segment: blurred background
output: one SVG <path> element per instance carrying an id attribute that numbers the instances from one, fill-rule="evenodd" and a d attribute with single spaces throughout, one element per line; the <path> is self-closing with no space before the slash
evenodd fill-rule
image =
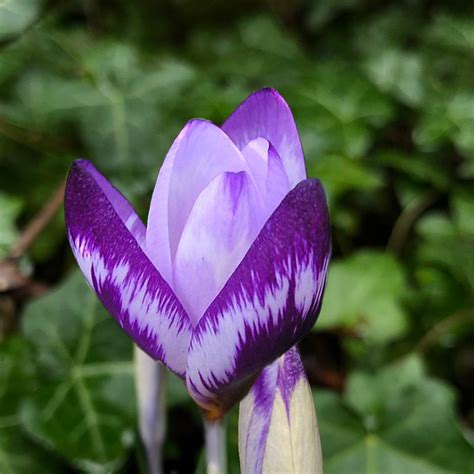
<path id="1" fill-rule="evenodd" d="M 73 158 L 88 157 L 130 199 L 144 220 L 159 167 L 172 141 L 188 119 L 201 116 L 219 123 L 251 92 L 266 85 L 278 88 L 292 107 L 305 149 L 308 173 L 324 182 L 331 208 L 334 250 L 323 309 L 313 332 L 300 344 L 305 366 L 314 391 L 327 473 L 389 473 L 474 472 L 474 461 L 474 4 L 469 0 L 277 0 L 259 1 L 135 0 L 1 0 L 0 11 L 0 473 L 144 472 L 142 451 L 136 437 L 131 343 L 118 329 L 79 275 L 66 240 L 62 211 L 62 183 Z M 165 448 L 165 472 L 201 472 L 202 438 L 200 415 L 178 380 L 169 377 L 168 436 Z M 230 473 L 239 473 L 237 450 L 237 410 L 229 418 Z"/>

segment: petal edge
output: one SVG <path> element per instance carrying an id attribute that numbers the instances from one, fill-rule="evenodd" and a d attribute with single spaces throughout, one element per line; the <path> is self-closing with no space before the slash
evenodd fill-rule
<path id="1" fill-rule="evenodd" d="M 67 179 L 65 195 L 65 217 L 68 237 L 74 254 L 84 276 L 103 304 L 129 336 L 146 352 L 153 358 L 160 360 L 178 375 L 184 376 L 187 348 L 191 334 L 189 319 L 182 306 L 168 285 L 147 257 L 139 242 L 129 229 L 123 219 L 124 215 L 117 210 L 118 203 L 133 209 L 121 194 L 114 188 L 115 201 L 112 203 L 101 184 L 108 182 L 89 162 L 83 160 L 74 162 Z"/>
<path id="2" fill-rule="evenodd" d="M 209 307 L 194 330 L 189 349 L 187 368 L 187 385 L 192 397 L 213 417 L 222 416 L 249 388 L 262 368 L 273 361 L 295 344 L 309 331 L 316 319 L 319 310 L 331 248 L 329 215 L 323 190 L 318 180 L 305 180 L 296 186 L 285 198 L 269 219 L 245 256 L 222 290 Z"/>

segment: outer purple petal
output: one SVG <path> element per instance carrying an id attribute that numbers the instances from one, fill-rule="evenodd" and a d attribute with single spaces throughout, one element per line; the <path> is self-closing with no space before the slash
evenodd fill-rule
<path id="1" fill-rule="evenodd" d="M 272 364 L 263 370 L 247 396 L 240 404 L 239 425 L 239 450 L 242 474 L 253 474 L 277 472 L 293 472 L 322 473 L 320 444 L 312 395 L 297 348 L 293 347 Z"/>
<path id="2" fill-rule="evenodd" d="M 146 231 L 145 227 L 141 220 L 131 205 L 117 189 L 102 175 L 101 175 L 93 165 L 85 160 L 79 160 L 74 163 L 81 167 L 92 176 L 91 177 L 101 189 L 112 206 L 120 219 L 126 227 L 132 234 L 142 248 L 144 246 Z"/>
<path id="3" fill-rule="evenodd" d="M 196 401 L 209 411 L 208 417 L 219 417 L 246 392 L 261 369 L 289 349 L 308 332 L 316 320 L 324 287 L 331 246 L 329 216 L 324 191 L 317 180 L 305 180 L 295 187 L 285 198 L 269 219 L 241 263 L 206 312 L 194 330 L 189 351 L 186 377 L 188 389 Z"/>
<path id="4" fill-rule="evenodd" d="M 241 150 L 252 140 L 259 137 L 267 139 L 275 148 L 282 159 L 288 176 L 291 187 L 305 179 L 306 175 L 303 152 L 297 130 L 292 113 L 288 105 L 281 95 L 275 89 L 267 88 L 253 93 L 234 111 L 222 126 L 223 129 Z"/>
<path id="5" fill-rule="evenodd" d="M 201 193 L 196 201 L 182 234 L 176 255 L 173 270 L 174 290 L 187 311 L 193 324 L 197 324 L 200 318 L 243 258 L 265 222 L 260 211 L 263 204 L 252 180 L 246 172 L 233 173 L 227 172 L 216 177 Z"/>
<path id="6" fill-rule="evenodd" d="M 143 237 L 143 227 L 136 223 L 140 220 L 123 196 L 88 162 L 82 160 L 74 162 L 68 177 L 65 194 L 65 214 L 68 237 L 74 254 L 85 277 L 104 305 L 128 335 L 146 352 L 153 358 L 161 361 L 177 374 L 184 376 L 186 364 L 186 354 L 190 338 L 191 328 L 188 316 L 170 288 L 147 257 L 135 236 Z M 135 235 L 129 230 L 135 230 Z"/>
<path id="7" fill-rule="evenodd" d="M 244 159 L 240 152 L 229 138 L 220 128 L 205 120 L 196 119 L 189 122 L 178 136 L 168 154 L 159 175 L 153 195 L 148 219 L 147 236 L 147 250 L 152 260 L 168 282 L 171 282 L 171 268 L 181 234 L 196 199 L 200 193 L 209 183 L 216 176 L 226 171 L 237 172 L 248 169 Z"/>

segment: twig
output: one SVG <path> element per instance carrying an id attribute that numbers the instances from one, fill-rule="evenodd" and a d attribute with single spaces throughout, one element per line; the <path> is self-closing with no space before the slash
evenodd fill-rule
<path id="1" fill-rule="evenodd" d="M 73 152 L 78 155 L 81 154 L 74 146 L 75 145 L 65 140 L 39 131 L 31 130 L 10 122 L 4 118 L 0 116 L 0 134 L 13 141 L 36 150 L 42 151 L 47 150 L 63 152 Z M 46 144 L 49 146 L 44 146 Z"/>
<path id="2" fill-rule="evenodd" d="M 418 197 L 409 202 L 407 206 L 403 210 L 395 223 L 386 247 L 388 251 L 399 255 L 413 225 L 417 218 L 433 203 L 437 196 L 433 191 L 420 197 Z"/>
<path id="3" fill-rule="evenodd" d="M 474 320 L 474 308 L 469 308 L 458 311 L 447 317 L 435 325 L 424 335 L 416 346 L 415 350 L 418 352 L 424 352 L 437 342 L 441 335 L 452 329 L 460 324 L 470 320 Z"/>
<path id="4" fill-rule="evenodd" d="M 50 199 L 22 232 L 18 241 L 14 244 L 9 253 L 8 258 L 16 260 L 23 256 L 33 243 L 37 237 L 53 218 L 63 202 L 65 185 L 63 182 L 56 190 Z"/>

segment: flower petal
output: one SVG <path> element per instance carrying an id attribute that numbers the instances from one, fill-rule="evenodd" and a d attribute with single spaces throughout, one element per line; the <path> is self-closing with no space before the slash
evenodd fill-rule
<path id="1" fill-rule="evenodd" d="M 229 138 L 220 128 L 205 120 L 196 119 L 189 122 L 176 139 L 167 156 L 160 171 L 152 199 L 148 218 L 147 237 L 147 250 L 152 260 L 168 282 L 171 281 L 173 262 L 181 234 L 196 199 L 202 190 L 218 175 L 226 171 L 236 172 L 248 169 L 244 159 L 240 152 Z"/>
<path id="2" fill-rule="evenodd" d="M 194 329 L 189 349 L 186 380 L 188 388 L 193 397 L 203 408 L 207 409 L 209 418 L 222 416 L 248 389 L 261 369 L 289 349 L 308 332 L 316 320 L 324 287 L 331 246 L 329 216 L 324 191 L 317 180 L 305 180 L 296 186 L 285 198 L 266 223 L 242 261 Z"/>
<path id="3" fill-rule="evenodd" d="M 138 218 L 129 204 L 91 164 L 82 160 L 74 162 L 68 177 L 65 194 L 65 214 L 68 237 L 74 254 L 85 277 L 104 305 L 128 335 L 146 352 L 153 358 L 161 361 L 179 375 L 184 376 L 186 361 L 186 354 L 191 332 L 191 327 L 188 316 L 170 288 L 150 261 L 130 229 L 141 229 L 137 222 Z M 135 234 L 143 236 L 142 229 Z"/>
<path id="4" fill-rule="evenodd" d="M 241 150 L 252 140 L 261 137 L 266 139 L 273 145 L 283 161 L 289 180 L 291 188 L 306 178 L 304 159 L 302 148 L 292 113 L 288 105 L 281 95 L 275 89 L 265 88 L 251 94 L 230 116 L 221 127 Z"/>
<path id="5" fill-rule="evenodd" d="M 249 167 L 250 172 L 265 203 L 263 210 L 264 214 L 264 219 L 266 220 L 289 192 L 291 188 L 283 163 L 275 148 L 264 138 L 258 138 L 249 142 L 242 151 L 242 153 Z"/>
<path id="6" fill-rule="evenodd" d="M 270 145 L 268 152 L 268 166 L 266 186 L 266 206 L 267 216 L 270 216 L 273 211 L 274 211 L 291 189 L 291 187 L 282 160 L 272 145 Z"/>
<path id="7" fill-rule="evenodd" d="M 266 185 L 268 173 L 268 153 L 270 145 L 267 139 L 261 137 L 250 141 L 242 150 L 242 154 L 246 161 L 250 171 L 251 176 L 252 176 L 257 187 L 262 194 L 262 197 L 265 197 Z"/>
<path id="8" fill-rule="evenodd" d="M 120 219 L 138 242 L 141 247 L 143 247 L 145 240 L 146 229 L 143 223 L 131 205 L 117 189 L 102 175 L 98 171 L 91 163 L 85 160 L 78 160 L 74 163 L 82 167 L 95 181 L 105 195 L 105 196 L 112 206 Z"/>
<path id="9" fill-rule="evenodd" d="M 314 405 L 310 387 L 305 375 L 304 370 L 298 350 L 294 346 L 276 361 L 264 369 L 248 394 L 240 404 L 239 417 L 239 451 L 242 474 L 253 474 L 283 472 L 322 474 L 322 455 Z"/>
<path id="10" fill-rule="evenodd" d="M 173 270 L 175 292 L 187 311 L 193 324 L 196 325 L 206 309 L 222 288 L 232 273 L 245 255 L 264 223 L 260 209 L 263 205 L 254 184 L 246 172 L 233 173 L 227 172 L 216 177 L 201 193 L 195 203 L 180 239 Z"/>

